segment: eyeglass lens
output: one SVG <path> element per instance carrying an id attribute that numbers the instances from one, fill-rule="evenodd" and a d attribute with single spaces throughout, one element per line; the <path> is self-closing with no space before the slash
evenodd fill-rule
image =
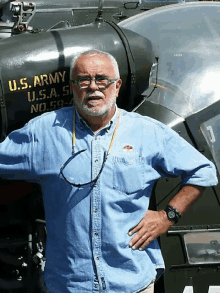
<path id="1" fill-rule="evenodd" d="M 99 78 L 95 80 L 96 85 L 100 88 L 104 88 L 106 87 L 108 83 L 108 79 L 106 78 Z M 91 83 L 91 79 L 81 79 L 83 80 L 79 80 L 79 84 L 81 88 L 85 88 L 89 87 L 90 83 Z"/>

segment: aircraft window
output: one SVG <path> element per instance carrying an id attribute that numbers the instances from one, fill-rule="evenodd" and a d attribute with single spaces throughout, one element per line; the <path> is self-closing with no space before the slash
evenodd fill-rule
<path id="1" fill-rule="evenodd" d="M 220 143 L 219 139 L 220 135 L 220 114 L 204 122 L 200 125 L 200 128 L 202 133 L 205 138 L 210 150 L 216 165 L 219 172 L 220 174 Z"/>
<path id="2" fill-rule="evenodd" d="M 184 235 L 184 240 L 188 258 L 190 264 L 194 264 L 219 263 L 220 261 L 220 232 L 195 232 L 191 233 L 188 233 Z"/>

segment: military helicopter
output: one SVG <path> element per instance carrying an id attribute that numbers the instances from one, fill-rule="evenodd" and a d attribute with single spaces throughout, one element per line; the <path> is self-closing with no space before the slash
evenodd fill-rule
<path id="1" fill-rule="evenodd" d="M 117 24 L 104 20 L 102 6 L 99 6 L 97 17 L 93 23 L 81 26 L 54 28 L 45 32 L 23 33 L 0 41 L 0 110 L 0 133 L 2 141 L 13 130 L 23 126 L 30 119 L 48 111 L 72 105 L 72 95 L 69 84 L 69 62 L 78 53 L 88 49 L 99 49 L 113 54 L 118 62 L 123 84 L 118 101 L 119 107 L 155 118 L 169 126 L 201 152 L 215 163 L 219 174 L 220 168 L 219 147 L 220 107 L 218 82 L 219 78 L 219 21 L 220 3 L 208 2 L 198 2 L 171 5 L 147 11 L 129 18 Z M 175 226 L 170 229 L 167 234 L 160 237 L 160 243 L 166 265 L 165 275 L 156 282 L 155 293 L 220 293 L 219 273 L 220 259 L 220 226 L 219 221 L 220 193 L 219 186 L 207 188 L 202 197 Z M 1 179 L 1 192 L 8 195 L 2 201 L 1 210 L 0 263 L 0 292 L 44 292 L 41 280 L 41 274 L 44 268 L 45 258 L 44 250 L 46 239 L 46 230 L 43 206 L 40 189 L 38 185 L 17 181 L 8 181 Z M 151 204 L 151 209 L 163 209 L 169 200 L 180 188 L 180 178 L 165 178 L 159 180 L 155 186 Z"/>

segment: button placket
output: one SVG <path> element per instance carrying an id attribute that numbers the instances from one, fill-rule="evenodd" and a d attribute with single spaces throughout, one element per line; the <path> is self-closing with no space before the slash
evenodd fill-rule
<path id="1" fill-rule="evenodd" d="M 102 293 L 106 292 L 106 283 L 104 271 L 102 267 L 101 240 L 101 198 L 100 181 L 100 177 L 93 189 L 92 198 L 91 196 L 92 204 L 92 246 L 94 259 L 97 271 L 98 281 L 99 279 L 99 285 L 102 289 Z M 104 151 L 102 150 L 101 143 L 104 140 L 109 140 L 106 145 L 108 146 L 110 144 L 109 135 L 106 131 L 106 135 L 102 136 L 96 135 L 92 142 L 92 177 L 93 179 L 98 175 L 103 163 Z"/>
<path id="2" fill-rule="evenodd" d="M 101 196 L 99 180 L 98 181 L 96 185 L 95 185 L 93 189 L 92 202 L 92 229 L 93 233 L 92 234 L 92 241 L 94 260 L 96 265 L 97 273 L 97 274 L 99 278 L 103 277 L 103 271 L 101 267 L 100 257 L 101 255 L 101 212 L 100 214 L 101 206 Z M 102 161 L 101 158 L 102 154 L 100 146 L 100 141 L 99 137 L 95 136 L 92 142 L 92 178 L 94 179 L 98 174 L 101 168 Z"/>

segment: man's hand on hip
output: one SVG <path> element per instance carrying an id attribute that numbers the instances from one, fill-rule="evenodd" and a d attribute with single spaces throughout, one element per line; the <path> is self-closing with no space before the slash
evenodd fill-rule
<path id="1" fill-rule="evenodd" d="M 162 210 L 160 211 L 156 211 L 148 210 L 145 215 L 139 223 L 135 227 L 130 230 L 128 234 L 131 236 L 135 233 L 136 233 L 134 237 L 133 236 L 128 245 L 132 247 L 132 249 L 137 249 L 142 250 L 151 242 L 156 238 L 163 234 L 167 232 L 168 230 L 174 223 L 170 221 L 167 217 L 166 212 Z"/>

